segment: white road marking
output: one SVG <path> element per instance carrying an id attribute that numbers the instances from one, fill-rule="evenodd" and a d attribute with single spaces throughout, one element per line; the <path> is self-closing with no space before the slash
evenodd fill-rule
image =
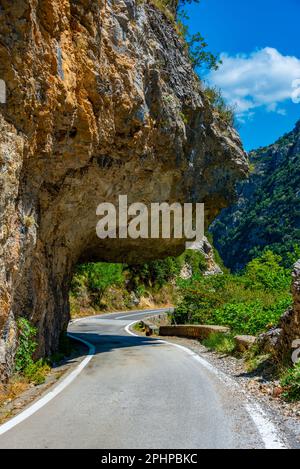
<path id="1" fill-rule="evenodd" d="M 88 355 L 79 365 L 76 369 L 72 372 L 60 383 L 52 390 L 28 408 L 4 424 L 0 426 L 0 435 L 5 433 L 34 414 L 48 403 L 64 390 L 68 386 L 72 383 L 81 372 L 88 364 L 95 354 L 95 349 L 94 345 L 80 338 L 76 337 L 71 334 L 67 334 L 71 337 L 83 343 L 89 347 L 89 351 Z M 243 392 L 247 400 L 245 407 L 257 428 L 264 443 L 266 449 L 288 449 L 280 437 L 275 426 L 270 420 L 260 406 L 252 401 L 244 391 Z M 238 387 L 237 383 L 224 373 L 216 368 L 204 359 L 194 352 L 186 347 L 163 340 L 159 340 L 156 342 L 173 346 L 182 350 L 188 354 L 211 372 L 220 378 L 225 384 Z M 134 321 L 126 326 L 125 330 L 128 334 L 137 337 L 141 337 L 131 331 L 130 328 L 139 321 Z M 88 318 L 80 318 L 72 322 L 77 322 L 81 320 L 85 320 Z"/>
<path id="2" fill-rule="evenodd" d="M 123 312 L 123 314 L 122 315 L 112 319 L 117 320 L 129 318 L 130 318 L 141 315 L 149 314 L 154 313 L 159 313 L 168 312 L 172 310 L 172 307 L 169 308 L 162 308 L 149 310 L 145 310 L 141 312 L 138 309 L 136 313 L 133 311 L 129 311 Z M 121 312 L 104 313 L 106 314 L 85 317 L 74 319 L 69 322 L 70 325 L 78 322 L 84 320 L 89 320 L 87 321 L 98 319 L 109 319 L 110 317 L 111 316 L 122 312 L 120 311 Z"/>
<path id="3" fill-rule="evenodd" d="M 80 338 L 76 337 L 71 334 L 68 334 L 70 337 L 83 343 L 89 347 L 88 355 L 74 370 L 53 389 L 48 393 L 32 405 L 16 416 L 4 424 L 0 426 L 0 435 L 5 433 L 34 414 L 48 403 L 64 390 L 68 386 L 74 381 L 81 372 L 88 364 L 93 357 L 95 353 L 95 347 L 90 343 Z"/>
<path id="4" fill-rule="evenodd" d="M 116 320 L 125 319 L 134 317 L 147 314 L 155 313 L 159 312 L 168 311 L 166 310 L 149 310 L 151 311 L 147 310 L 146 311 L 139 313 L 127 315 L 128 314 L 114 318 Z"/>
<path id="5" fill-rule="evenodd" d="M 48 393 L 40 399 L 19 414 L 14 417 L 4 424 L 0 425 L 0 435 L 5 433 L 34 414 L 48 403 L 64 390 L 68 386 L 72 383 L 81 372 L 88 364 L 93 357 L 95 353 L 95 349 L 94 345 L 78 337 L 71 334 L 68 334 L 70 337 L 83 343 L 89 348 L 88 356 L 81 362 L 75 370 L 74 370 L 53 389 Z M 85 320 L 92 320 L 96 317 L 91 316 L 89 317 L 78 318 L 69 322 L 72 324 Z M 149 312 L 154 312 L 154 309 Z"/>
<path id="6" fill-rule="evenodd" d="M 187 347 L 160 339 L 156 339 L 158 343 L 170 345 L 179 349 L 180 349 L 186 353 L 208 370 L 219 378 L 226 386 L 233 386 L 245 395 L 246 402 L 245 403 L 245 408 L 255 425 L 261 437 L 266 449 L 289 449 L 283 441 L 278 432 L 275 426 L 266 414 L 259 404 L 255 403 L 251 397 L 242 389 L 240 387 L 237 382 L 221 371 L 219 370 L 206 360 L 188 348 Z M 139 321 L 134 321 L 125 327 L 125 331 L 131 335 L 137 337 L 141 337 L 130 330 L 131 327 Z"/>

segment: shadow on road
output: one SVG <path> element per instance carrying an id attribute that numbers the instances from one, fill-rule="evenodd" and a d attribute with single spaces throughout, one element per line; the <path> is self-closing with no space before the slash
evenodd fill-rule
<path id="1" fill-rule="evenodd" d="M 71 332 L 72 336 L 71 340 L 74 342 L 75 350 L 71 357 L 66 358 L 65 363 L 69 363 L 77 358 L 88 354 L 88 347 L 76 340 L 76 338 L 81 339 L 95 346 L 95 355 L 106 352 L 112 351 L 116 349 L 144 346 L 157 346 L 161 345 L 160 339 L 157 339 L 140 336 L 135 337 L 133 336 L 102 334 L 83 332 L 78 333 L 74 332 Z"/>

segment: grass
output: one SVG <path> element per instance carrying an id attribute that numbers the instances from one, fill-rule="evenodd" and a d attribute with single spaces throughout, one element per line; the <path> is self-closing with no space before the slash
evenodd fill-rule
<path id="1" fill-rule="evenodd" d="M 23 376 L 27 379 L 29 383 L 31 383 L 35 385 L 39 385 L 44 383 L 47 376 L 50 372 L 51 368 L 49 364 L 46 360 L 41 359 L 35 362 L 34 362 L 26 367 L 23 372 Z"/>
<path id="2" fill-rule="evenodd" d="M 208 338 L 203 340 L 202 343 L 204 346 L 211 350 L 213 350 L 219 353 L 226 354 L 230 354 L 234 352 L 236 345 L 233 336 L 229 334 L 217 333 L 212 333 Z"/>
<path id="3" fill-rule="evenodd" d="M 139 323 L 134 324 L 133 329 L 137 332 L 144 332 L 145 330 L 144 326 L 142 322 L 137 322 Z"/>
<path id="4" fill-rule="evenodd" d="M 204 89 L 204 93 L 210 103 L 221 119 L 229 125 L 229 126 L 234 127 L 235 123 L 235 115 L 233 107 L 229 106 L 226 102 L 222 95 L 221 90 L 215 87 L 208 87 Z"/>
<path id="5" fill-rule="evenodd" d="M 173 23 L 175 24 L 175 19 L 174 15 L 171 11 L 168 6 L 169 4 L 168 0 L 149 0 L 150 5 L 151 4 L 163 13 L 166 17 L 169 20 Z"/>
<path id="6" fill-rule="evenodd" d="M 14 399 L 27 390 L 30 386 L 30 384 L 27 379 L 18 375 L 12 378 L 8 383 L 4 384 L 0 384 L 0 407 L 5 404 L 5 403 Z"/>
<path id="7" fill-rule="evenodd" d="M 300 362 L 293 367 L 287 370 L 283 375 L 281 379 L 281 385 L 284 389 L 283 396 L 286 400 L 291 401 L 300 401 Z"/>
<path id="8" fill-rule="evenodd" d="M 253 354 L 252 356 L 246 353 L 245 356 L 245 362 L 244 360 L 246 370 L 248 373 L 252 373 L 262 368 L 265 364 L 269 363 L 271 358 L 270 354 L 256 354 L 258 355 Z"/>
<path id="9" fill-rule="evenodd" d="M 58 364 L 66 357 L 70 356 L 74 350 L 73 344 L 65 332 L 60 338 L 58 352 L 46 359 L 41 359 L 34 361 L 32 358 L 32 354 L 36 348 L 36 344 L 34 340 L 35 330 L 26 319 L 22 318 L 18 323 L 19 327 L 19 346 L 17 352 L 16 368 L 18 368 L 8 382 L 0 384 L 0 408 L 20 396 L 32 386 L 37 386 L 43 384 L 51 371 L 53 366 Z M 5 414 L 1 410 L 0 419 L 0 423 L 10 416 Z M 57 375 L 58 380 L 61 375 Z"/>

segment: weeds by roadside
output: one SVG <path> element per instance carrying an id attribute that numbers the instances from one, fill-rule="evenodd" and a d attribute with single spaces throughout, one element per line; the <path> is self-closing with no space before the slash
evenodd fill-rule
<path id="1" fill-rule="evenodd" d="M 30 386 L 29 382 L 26 379 L 19 376 L 14 376 L 8 383 L 4 384 L 0 384 L 0 407 L 6 403 L 14 399 L 27 390 Z"/>
<path id="2" fill-rule="evenodd" d="M 5 383 L 0 384 L 0 407 L 5 404 L 12 401 L 33 386 L 37 386 L 43 384 L 51 371 L 52 367 L 59 364 L 67 357 L 71 355 L 74 349 L 72 342 L 68 337 L 66 333 L 62 334 L 60 338 L 58 352 L 46 359 L 39 359 L 35 360 L 34 356 L 37 348 L 36 335 L 37 337 L 37 330 L 26 318 L 20 317 L 17 322 L 18 332 L 18 345 L 15 357 L 15 371 L 11 378 Z"/>
<path id="3" fill-rule="evenodd" d="M 28 380 L 28 382 L 36 385 L 44 383 L 46 377 L 50 370 L 50 365 L 46 360 L 42 359 L 35 361 L 33 357 L 37 347 L 36 337 L 37 333 L 37 329 L 31 325 L 29 321 L 23 317 L 18 319 L 17 324 L 19 334 L 18 341 L 18 345 L 15 358 L 15 373 Z"/>
<path id="4" fill-rule="evenodd" d="M 145 333 L 145 328 L 142 322 L 139 322 L 135 324 L 134 325 L 133 327 L 134 331 L 143 333 L 144 331 Z"/>
<path id="5" fill-rule="evenodd" d="M 269 366 L 271 359 L 271 355 L 269 354 L 261 354 L 261 353 L 258 346 L 254 345 L 251 349 L 246 352 L 244 356 L 244 361 L 246 370 L 248 373 L 252 373 L 263 368 L 264 367 L 269 367 Z"/>
<path id="6" fill-rule="evenodd" d="M 291 401 L 300 401 L 300 362 L 293 367 L 287 370 L 283 375 L 281 379 L 281 385 L 284 391 L 282 395 L 286 400 Z"/>
<path id="7" fill-rule="evenodd" d="M 216 333 L 212 333 L 208 338 L 203 340 L 202 343 L 204 346 L 211 350 L 215 350 L 217 352 L 224 354 L 229 354 L 233 353 L 236 347 L 235 340 L 234 342 L 234 337 L 230 334 Z"/>

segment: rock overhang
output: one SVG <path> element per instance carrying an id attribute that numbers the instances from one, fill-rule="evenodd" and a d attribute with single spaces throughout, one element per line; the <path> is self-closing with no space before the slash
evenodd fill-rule
<path id="1" fill-rule="evenodd" d="M 0 145 L 1 185 L 0 204 L 1 220 L 6 233 L 0 240 L 1 324 L 14 324 L 13 318 L 24 314 L 39 326 L 40 353 L 49 352 L 57 345 L 59 333 L 69 320 L 68 289 L 74 266 L 79 261 L 142 262 L 150 259 L 180 254 L 184 248 L 184 241 L 131 240 L 102 242 L 96 236 L 96 207 L 103 202 L 116 202 L 117 195 L 128 194 L 132 202 L 205 202 L 207 224 L 233 199 L 235 182 L 247 174 L 247 160 L 238 134 L 213 111 L 192 68 L 182 43 L 169 20 L 151 5 L 120 0 L 109 2 L 81 0 L 73 1 L 44 0 L 35 5 L 25 0 L 17 0 L 12 4 L 4 4 L 0 22 L 0 77 L 7 85 L 7 102 L 0 107 L 1 128 Z M 7 359 L 10 363 L 14 344 L 7 346 Z"/>

